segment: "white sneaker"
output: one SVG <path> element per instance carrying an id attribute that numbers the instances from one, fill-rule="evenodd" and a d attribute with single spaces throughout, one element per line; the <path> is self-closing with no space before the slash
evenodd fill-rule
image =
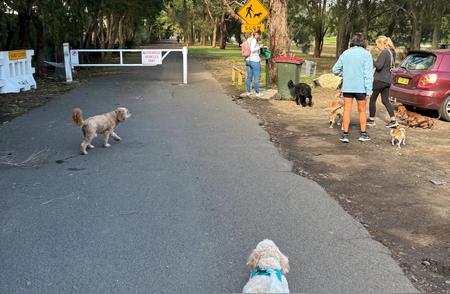
<path id="1" fill-rule="evenodd" d="M 262 93 L 256 93 L 255 96 L 258 97 L 262 97 Z"/>
<path id="2" fill-rule="evenodd" d="M 247 92 L 246 94 L 249 98 L 252 94 L 251 92 Z"/>

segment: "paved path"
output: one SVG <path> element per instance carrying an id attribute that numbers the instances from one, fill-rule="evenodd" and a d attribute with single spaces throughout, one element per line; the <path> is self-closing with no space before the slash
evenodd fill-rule
<path id="1" fill-rule="evenodd" d="M 0 128 L 0 152 L 11 152 L 21 158 L 45 147 L 51 148 L 50 162 L 37 169 L 0 168 L 0 293 L 199 293 L 240 292 L 249 275 L 245 260 L 257 242 L 265 238 L 272 238 L 290 259 L 291 271 L 288 278 L 292 292 L 408 292 L 415 291 L 385 247 L 372 240 L 365 229 L 351 217 L 315 183 L 291 173 L 291 164 L 280 156 L 255 118 L 232 102 L 217 82 L 194 60 L 190 61 L 190 82 L 188 86 L 177 85 L 182 80 L 180 57 L 169 56 L 163 67 L 136 69 L 124 73 L 95 78 L 62 97 L 36 109 Z M 126 105 L 134 115 L 116 131 L 124 139 L 107 150 L 99 146 L 86 156 L 77 155 L 82 133 L 70 120 L 71 107 L 80 106 L 88 116 L 111 110 L 117 105 Z"/>

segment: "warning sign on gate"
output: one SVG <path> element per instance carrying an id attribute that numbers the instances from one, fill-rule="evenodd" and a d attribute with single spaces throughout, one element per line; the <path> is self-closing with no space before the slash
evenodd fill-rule
<path id="1" fill-rule="evenodd" d="M 79 65 L 79 54 L 77 50 L 70 50 L 70 58 L 72 66 Z"/>
<path id="2" fill-rule="evenodd" d="M 10 51 L 8 52 L 8 56 L 9 60 L 14 60 L 27 59 L 26 50 L 17 50 L 13 51 Z"/>
<path id="3" fill-rule="evenodd" d="M 148 66 L 154 66 L 162 64 L 162 51 L 160 50 L 143 50 L 142 53 L 142 64 Z"/>

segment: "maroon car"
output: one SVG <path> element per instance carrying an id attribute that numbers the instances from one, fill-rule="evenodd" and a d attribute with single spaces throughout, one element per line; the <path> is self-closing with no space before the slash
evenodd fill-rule
<path id="1" fill-rule="evenodd" d="M 393 71 L 393 84 L 391 85 L 390 92 L 391 97 L 396 98 L 398 102 L 420 108 L 438 110 L 441 118 L 450 122 L 450 49 L 442 49 L 444 50 L 416 51 L 410 51 L 408 56 L 401 62 L 400 66 Z"/>

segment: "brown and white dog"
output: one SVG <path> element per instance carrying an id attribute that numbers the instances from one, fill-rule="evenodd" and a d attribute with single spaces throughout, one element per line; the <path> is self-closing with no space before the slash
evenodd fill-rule
<path id="1" fill-rule="evenodd" d="M 391 138 L 391 142 L 393 146 L 397 145 L 399 149 L 401 144 L 405 145 L 406 137 L 406 131 L 404 128 L 400 128 L 398 125 L 395 129 L 391 129 L 390 132 Z"/>
<path id="2" fill-rule="evenodd" d="M 401 105 L 398 108 L 396 116 L 400 119 L 404 121 L 404 123 L 410 127 L 420 127 L 425 129 L 429 128 L 430 130 L 434 125 L 434 121 L 432 118 L 426 117 L 414 112 L 410 111 L 407 110 L 405 106 Z"/>
<path id="3" fill-rule="evenodd" d="M 265 239 L 258 244 L 249 257 L 247 264 L 252 271 L 249 280 L 243 288 L 243 293 L 289 293 L 289 289 L 287 280 L 285 276 L 289 271 L 289 262 L 287 257 L 281 253 L 281 252 L 274 242 L 268 239 Z"/>
<path id="4" fill-rule="evenodd" d="M 82 112 L 80 108 L 73 109 L 72 114 L 72 118 L 76 125 L 80 126 L 83 133 L 84 139 L 80 147 L 80 153 L 84 155 L 88 154 L 87 149 L 91 149 L 95 147 L 91 143 L 94 138 L 99 134 L 104 134 L 103 147 L 109 147 L 111 146 L 108 142 L 110 135 L 115 141 L 120 141 L 121 139 L 114 131 L 114 129 L 119 123 L 124 121 L 130 117 L 131 115 L 127 108 L 119 107 L 114 111 L 103 114 L 94 116 L 87 119 L 83 120 Z"/>
<path id="5" fill-rule="evenodd" d="M 332 101 L 330 102 L 330 106 L 324 109 L 328 112 L 329 112 L 329 124 L 330 124 L 329 128 L 333 128 L 336 123 L 338 126 L 342 124 L 342 121 L 344 109 L 344 103 L 342 99 L 342 94 L 340 90 L 334 97 Z"/>

